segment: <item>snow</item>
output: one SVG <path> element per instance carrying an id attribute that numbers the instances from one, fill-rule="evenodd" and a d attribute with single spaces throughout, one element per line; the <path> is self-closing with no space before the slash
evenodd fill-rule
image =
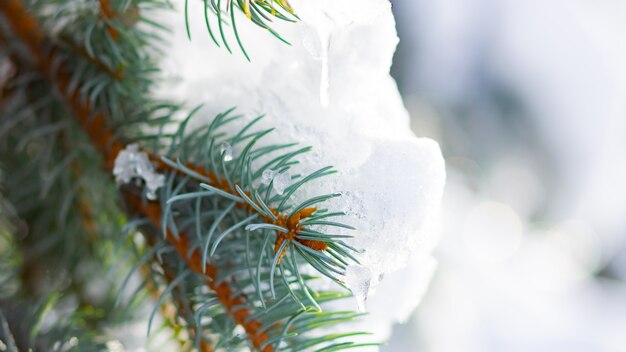
<path id="1" fill-rule="evenodd" d="M 275 128 L 265 142 L 278 143 L 297 142 L 314 150 L 300 158 L 300 164 L 290 173 L 304 175 L 327 165 L 332 165 L 338 170 L 338 174 L 313 181 L 296 193 L 294 203 L 322 194 L 341 192 L 343 196 L 328 203 L 328 207 L 334 211 L 345 211 L 348 215 L 342 221 L 355 227 L 356 231 L 331 229 L 334 233 L 355 235 L 351 244 L 364 251 L 359 258 L 362 271 L 370 270 L 369 297 L 363 293 L 364 276 L 348 272 L 345 281 L 361 300 L 374 299 L 378 291 L 386 293 L 379 301 L 393 301 L 398 307 L 413 308 L 431 276 L 434 265 L 421 265 L 407 272 L 413 277 L 385 282 L 380 279 L 406 267 L 408 261 L 428 263 L 438 239 L 435 223 L 445 180 L 444 162 L 438 144 L 431 140 L 417 137 L 409 130 L 409 117 L 389 70 L 398 40 L 390 2 L 386 0 L 331 0 L 317 1 L 295 0 L 289 2 L 302 21 L 295 23 L 273 22 L 273 28 L 290 42 L 290 47 L 240 17 L 237 27 L 252 62 L 248 64 L 241 53 L 229 54 L 211 43 L 202 16 L 190 16 L 191 41 L 187 40 L 183 13 L 163 13 L 159 18 L 174 29 L 163 64 L 164 84 L 155 94 L 170 99 L 205 105 L 199 115 L 207 116 L 205 120 L 190 120 L 191 128 L 236 105 L 244 124 L 260 114 L 267 114 L 257 128 Z M 363 327 L 378 334 L 375 338 L 386 338 L 390 324 L 406 317 L 406 312 L 388 310 L 382 305 L 370 305 L 370 311 L 376 318 Z M 262 181 L 272 178 L 277 193 L 290 182 L 290 174 L 268 175 Z M 202 13 L 201 2 L 189 2 L 189 14 Z M 401 287 L 410 281 L 416 295 L 405 296 Z M 231 48 L 237 49 L 234 37 L 227 33 Z"/>
<path id="2" fill-rule="evenodd" d="M 147 153 L 139 151 L 139 146 L 136 144 L 130 144 L 116 156 L 113 170 L 113 174 L 118 185 L 129 183 L 133 179 L 139 178 L 145 181 L 146 197 L 152 200 L 156 199 L 156 190 L 164 185 L 166 176 L 156 173 L 154 166 L 149 159 Z"/>

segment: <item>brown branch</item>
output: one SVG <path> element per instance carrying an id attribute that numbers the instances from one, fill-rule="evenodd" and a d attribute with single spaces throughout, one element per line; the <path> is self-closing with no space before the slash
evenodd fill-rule
<path id="1" fill-rule="evenodd" d="M 242 297 L 231 297 L 232 291 L 225 281 L 216 286 L 217 269 L 209 264 L 203 267 L 200 253 L 195 251 L 188 257 L 188 244 L 184 236 L 178 239 L 171 234 L 166 238 L 193 271 L 208 276 L 206 283 L 217 295 L 225 308 L 237 323 L 243 326 L 254 346 L 259 349 L 261 344 L 270 337 L 265 333 L 257 333 L 262 324 L 255 320 L 245 321 L 251 313 L 246 309 L 234 309 L 236 305 L 241 305 L 245 302 Z M 112 132 L 106 128 L 104 115 L 97 113 L 92 117 L 90 104 L 83 104 L 76 93 L 68 95 L 67 90 L 69 79 L 68 72 L 61 69 L 53 79 L 66 102 L 93 143 L 104 156 L 105 167 L 111 170 L 116 156 L 123 149 L 124 144 L 114 139 Z M 0 4 L 0 8 L 20 39 L 25 43 L 42 71 L 48 75 L 52 75 L 53 52 L 44 50 L 43 36 L 38 24 L 19 0 L 3 0 Z M 158 229 L 162 211 L 158 203 L 145 203 L 126 192 L 126 201 L 130 207 L 148 217 Z M 272 351 L 271 346 L 266 346 L 262 352 Z"/>
<path id="2" fill-rule="evenodd" d="M 187 310 L 180 300 L 179 300 L 174 297 L 172 299 L 173 303 L 164 302 L 159 308 L 161 315 L 165 318 L 166 322 L 173 330 L 180 329 L 177 325 L 177 320 L 176 309 L 179 313 L 186 314 Z M 158 300 L 162 293 L 150 278 L 152 275 L 152 270 L 147 263 L 141 266 L 141 274 L 146 278 L 147 282 L 146 286 L 152 297 L 155 301 Z M 211 346 L 201 338 L 199 348 L 199 352 L 212 352 L 213 350 Z M 160 265 L 163 270 L 166 282 L 169 284 L 175 279 L 174 275 L 168 272 L 166 267 L 164 265 Z M 189 335 L 193 338 L 199 333 L 196 326 L 187 325 Z M 188 350 L 190 341 L 186 341 L 179 339 L 176 337 L 181 347 Z M 153 255 L 154 262 L 158 262 L 156 255 Z M 191 313 L 193 316 L 193 311 Z"/>
<path id="3" fill-rule="evenodd" d="M 168 230 L 166 237 L 167 241 L 173 246 L 180 257 L 184 259 L 189 268 L 194 272 L 207 277 L 205 281 L 206 285 L 214 291 L 227 312 L 231 315 L 236 322 L 243 327 L 252 343 L 255 348 L 260 349 L 260 347 L 269 337 L 265 332 L 259 333 L 258 331 L 261 327 L 261 323 L 255 320 L 251 320 L 247 321 L 246 318 L 251 314 L 249 310 L 241 307 L 245 302 L 242 296 L 238 296 L 232 297 L 232 291 L 228 283 L 224 280 L 217 286 L 217 268 L 206 262 L 203 266 L 202 255 L 199 250 L 195 250 L 188 255 L 190 247 L 187 238 L 183 236 L 176 237 Z M 158 203 L 148 202 L 144 202 L 138 197 L 133 195 L 129 192 L 125 192 L 125 200 L 131 209 L 146 216 L 156 228 L 160 228 L 162 210 Z M 273 350 L 271 346 L 267 346 L 261 351 L 268 352 Z"/>
<path id="4" fill-rule="evenodd" d="M 173 329 L 177 329 L 176 322 L 176 315 L 173 309 L 177 309 L 180 314 L 187 314 L 187 309 L 183 303 L 175 297 L 172 292 L 172 299 L 174 307 L 165 303 L 161 305 L 160 309 L 163 316 Z M 141 273 L 146 279 L 147 287 L 155 301 L 159 299 L 160 295 L 162 294 L 150 278 L 152 269 L 146 262 L 141 267 Z M 163 263 L 162 264 L 155 253 L 152 256 L 154 263 L 159 263 L 164 275 L 163 276 L 168 284 L 175 280 L 175 277 Z M 146 240 L 149 246 L 154 247 L 156 244 L 154 233 L 148 235 L 147 231 L 153 230 L 157 227 L 153 226 L 151 229 L 144 226 L 144 230 L 142 234 Z M 212 348 L 207 342 L 200 338 L 199 352 L 213 352 Z M 200 333 L 195 325 L 191 326 L 188 325 L 188 331 L 192 339 L 193 338 Z M 124 195 L 130 199 L 136 199 L 129 194 L 131 193 L 124 193 Z M 185 342 L 179 340 L 181 347 L 185 347 Z M 193 308 L 189 308 L 192 309 L 190 313 L 193 315 Z"/>
<path id="5" fill-rule="evenodd" d="M 284 215 L 279 213 L 274 207 L 269 209 L 278 220 L 274 220 L 271 216 L 263 216 L 263 221 L 269 224 L 273 224 L 287 229 L 287 232 L 283 232 L 277 231 L 277 236 L 274 247 L 274 252 L 277 253 L 282 243 L 287 240 L 294 240 L 316 251 L 323 251 L 327 249 L 327 245 L 324 241 L 301 239 L 297 237 L 297 232 L 303 229 L 298 225 L 301 220 L 312 215 L 318 209 L 314 208 L 306 208 L 299 211 L 288 218 Z M 238 196 L 240 195 L 233 191 L 227 181 L 218 177 L 213 173 L 207 171 L 201 167 L 187 164 L 186 167 L 207 178 L 211 181 L 211 185 L 225 192 Z M 163 171 L 171 171 L 180 172 L 164 162 L 159 158 L 153 155 L 150 155 L 151 160 L 157 165 L 157 169 Z M 247 207 L 248 211 L 252 213 L 257 212 L 255 208 L 249 204 L 245 203 L 240 205 Z M 287 251 L 285 247 L 280 255 L 277 263 L 280 264 L 281 260 Z M 260 204 L 257 202 L 257 206 L 261 208 Z"/>
<path id="6" fill-rule="evenodd" d="M 106 119 L 102 113 L 94 113 L 89 103 L 81 101 L 78 90 L 68 94 L 68 88 L 71 76 L 66 68 L 62 67 L 55 71 L 53 65 L 54 61 L 55 49 L 46 45 L 43 33 L 36 20 L 28 11 L 20 0 L 1 0 L 0 5 L 0 11 L 4 14 L 5 18 L 32 55 L 34 60 L 44 74 L 48 75 L 59 91 L 67 104 L 76 117 L 77 121 L 88 135 L 92 142 L 102 154 L 106 169 L 112 169 L 116 155 L 123 149 L 124 144 L 114 139 L 112 131 L 106 127 Z"/>
<path id="7" fill-rule="evenodd" d="M 106 169 L 112 170 L 116 156 L 126 145 L 115 139 L 111 130 L 107 128 L 105 116 L 101 113 L 92 111 L 90 104 L 82 102 L 76 89 L 72 94 L 66 93 L 70 77 L 69 73 L 61 68 L 53 79 L 65 100 L 74 113 L 79 123 L 89 136 L 92 142 L 103 155 Z M 0 10 L 4 11 L 18 35 L 27 45 L 34 56 L 41 70 L 48 75 L 52 74 L 53 51 L 47 50 L 48 54 L 42 53 L 43 41 L 43 35 L 36 21 L 27 12 L 20 0 L 6 0 L 0 4 Z M 271 209 L 278 219 L 278 222 L 266 216 L 265 221 L 288 229 L 288 233 L 278 233 L 275 246 L 276 251 L 284 240 L 295 240 L 315 250 L 322 251 L 326 249 L 326 243 L 319 241 L 298 239 L 296 232 L 301 229 L 297 226 L 300 220 L 309 216 L 314 212 L 316 208 L 306 208 L 289 218 L 278 213 L 275 209 Z M 196 165 L 186 165 L 191 169 L 210 179 L 212 185 L 232 194 L 237 195 L 229 186 L 226 181 Z M 166 164 L 156 155 L 149 153 L 150 158 L 157 166 L 159 170 L 180 172 Z M 250 205 L 249 211 L 256 211 Z"/>
<path id="8" fill-rule="evenodd" d="M 21 0 L 0 0 L 0 9 L 15 32 L 29 50 L 41 71 L 49 76 L 80 125 L 89 137 L 92 143 L 101 152 L 106 170 L 112 170 L 116 156 L 126 145 L 115 138 L 111 130 L 106 125 L 106 118 L 102 113 L 94 111 L 90 104 L 81 100 L 77 89 L 72 93 L 67 93 L 71 75 L 66 67 L 62 67 L 55 71 L 53 67 L 55 48 L 46 47 L 43 33 L 37 22 L 24 6 Z M 225 280 L 217 285 L 217 268 L 207 263 L 203 263 L 201 253 L 196 249 L 188 255 L 190 247 L 185 236 L 176 237 L 167 232 L 166 238 L 192 271 L 206 276 L 205 284 L 214 291 L 227 312 L 243 327 L 254 347 L 258 349 L 269 337 L 266 332 L 259 333 L 261 322 L 254 320 L 245 321 L 251 314 L 249 310 L 242 307 L 245 301 L 241 296 L 231 297 L 233 291 Z M 324 251 L 327 247 L 325 242 L 297 238 L 297 231 L 301 229 L 298 225 L 301 219 L 308 217 L 317 209 L 306 208 L 288 218 L 274 209 L 270 209 L 279 220 L 275 221 L 269 217 L 265 217 L 264 221 L 289 229 L 286 233 L 278 232 L 275 245 L 276 252 L 285 240 L 295 240 L 317 251 Z M 156 228 L 160 228 L 162 209 L 158 203 L 146 202 L 125 191 L 125 200 L 129 208 L 148 217 Z M 225 181 L 219 178 L 214 174 L 194 165 L 186 166 L 210 179 L 215 186 L 234 195 L 234 192 Z M 149 153 L 150 158 L 160 170 L 181 172 L 173 169 L 154 154 Z M 99 0 L 104 17 L 111 18 L 116 15 L 110 9 L 108 0 Z M 262 351 L 267 352 L 273 351 L 272 346 L 265 346 Z M 256 212 L 252 206 L 248 205 L 249 211 Z M 284 256 L 284 251 L 280 254 L 279 259 Z"/>

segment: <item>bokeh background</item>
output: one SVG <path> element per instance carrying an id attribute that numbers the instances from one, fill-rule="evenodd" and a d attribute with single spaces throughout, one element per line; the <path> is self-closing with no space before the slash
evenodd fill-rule
<path id="1" fill-rule="evenodd" d="M 396 326 L 390 342 L 383 351 L 441 351 L 626 351 L 626 1 L 616 0 L 392 0 L 400 40 L 392 70 L 412 117 L 412 126 L 417 135 L 434 138 L 440 143 L 447 162 L 448 179 L 443 204 L 443 233 L 436 256 L 440 264 L 425 298 L 406 324 Z"/>

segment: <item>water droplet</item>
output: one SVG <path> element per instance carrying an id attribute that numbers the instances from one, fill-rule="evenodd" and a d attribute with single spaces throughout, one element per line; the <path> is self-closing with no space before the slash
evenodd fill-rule
<path id="1" fill-rule="evenodd" d="M 225 162 L 230 162 L 233 158 L 233 151 L 232 147 L 229 143 L 225 142 L 223 142 L 220 146 L 220 154 Z"/>

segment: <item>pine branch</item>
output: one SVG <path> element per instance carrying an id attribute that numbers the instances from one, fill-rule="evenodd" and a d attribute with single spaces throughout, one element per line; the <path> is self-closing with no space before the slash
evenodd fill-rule
<path id="1" fill-rule="evenodd" d="M 222 304 L 237 323 L 243 326 L 249 338 L 254 346 L 258 349 L 269 337 L 266 333 L 257 333 L 261 325 L 257 320 L 247 320 L 251 313 L 244 309 L 236 308 L 244 303 L 244 298 L 240 296 L 233 296 L 233 291 L 225 281 L 218 285 L 216 284 L 219 279 L 217 273 L 219 269 L 207 263 L 202 266 L 202 254 L 197 250 L 191 250 L 188 242 L 185 237 L 179 236 L 174 236 L 169 230 L 165 237 L 191 270 L 198 274 L 208 276 L 204 283 L 215 292 Z M 146 202 L 126 191 L 125 199 L 130 208 L 137 212 L 145 215 L 152 223 L 155 228 L 160 228 L 162 210 L 157 203 Z M 261 350 L 264 352 L 272 351 L 271 347 Z"/>
<path id="2" fill-rule="evenodd" d="M 89 105 L 82 102 L 77 94 L 65 94 L 69 80 L 69 74 L 61 68 L 52 80 L 56 83 L 58 89 L 68 105 L 73 111 L 78 121 L 99 151 L 103 154 L 106 168 L 111 170 L 116 156 L 123 149 L 124 144 L 115 139 L 112 132 L 105 126 L 105 118 L 103 114 L 93 113 Z M 201 262 L 202 256 L 198 251 L 193 251 L 191 257 L 186 257 L 189 250 L 188 245 L 183 238 L 179 239 L 170 234 L 167 239 L 194 272 L 201 274 L 207 274 L 211 280 L 207 280 L 207 285 L 217 293 L 222 303 L 231 313 L 236 322 L 244 327 L 253 345 L 257 348 L 268 339 L 268 335 L 264 333 L 257 334 L 260 324 L 256 321 L 245 321 L 249 314 L 245 309 L 232 310 L 234 306 L 241 305 L 243 301 L 242 297 L 231 298 L 232 291 L 225 282 L 219 285 L 214 284 L 217 280 L 217 268 L 210 265 L 202 266 Z M 9 0 L 0 4 L 0 11 L 4 12 L 6 18 L 12 25 L 16 33 L 28 47 L 35 60 L 43 72 L 49 76 L 53 76 L 54 51 L 41 51 L 45 46 L 43 33 L 34 18 L 29 15 L 26 9 L 19 0 Z M 162 211 L 157 203 L 143 204 L 136 199 L 126 196 L 126 200 L 129 205 L 152 220 L 155 226 L 159 226 L 161 222 L 160 215 Z M 171 169 L 168 165 L 157 159 L 160 168 Z M 267 346 L 263 351 L 272 351 L 271 346 Z M 153 155 L 151 159 L 156 159 Z"/>
<path id="3" fill-rule="evenodd" d="M 284 343 L 289 342 L 293 351 L 321 344 L 331 349 L 356 347 L 360 345 L 349 342 L 332 343 L 352 335 L 326 335 L 318 338 L 299 340 L 298 336 L 320 326 L 353 319 L 359 316 L 346 312 L 322 313 L 318 304 L 347 296 L 343 294 L 315 292 L 307 285 L 312 277 L 300 274 L 298 267 L 303 260 L 325 275 L 338 282 L 337 275 L 341 275 L 349 260 L 357 261 L 350 253 L 355 250 L 340 240 L 348 236 L 330 235 L 310 228 L 317 226 L 350 228 L 349 226 L 322 220 L 342 213 L 329 213 L 312 206 L 339 195 L 331 194 L 312 198 L 294 207 L 288 202 L 295 191 L 306 182 L 332 173 L 331 168 L 323 168 L 305 177 L 294 176 L 296 182 L 286 189 L 284 194 L 271 196 L 271 185 L 255 187 L 252 182 L 271 167 L 284 172 L 296 163 L 291 158 L 309 149 L 302 149 L 281 155 L 253 172 L 251 165 L 252 161 L 286 146 L 271 146 L 253 149 L 254 144 L 269 131 L 245 133 L 258 119 L 227 140 L 233 144 L 249 141 L 244 150 L 230 166 L 225 165 L 222 157 L 220 168 L 210 166 L 214 162 L 214 130 L 233 119 L 226 113 L 215 118 L 209 127 L 185 134 L 186 119 L 173 137 L 168 158 L 162 158 L 146 150 L 160 172 L 168 172 L 172 181 L 165 193 L 165 203 L 146 202 L 128 189 L 123 192 L 128 207 L 148 218 L 155 229 L 163 228 L 165 239 L 192 272 L 198 275 L 206 286 L 214 292 L 225 312 L 246 331 L 247 338 L 255 349 L 265 351 L 284 348 Z M 117 155 L 128 145 L 119 139 L 107 125 L 111 119 L 94 107 L 93 100 L 81 99 L 77 89 L 69 89 L 75 76 L 65 65 L 55 66 L 55 56 L 59 49 L 47 43 L 39 25 L 19 0 L 9 0 L 0 4 L 0 9 L 28 49 L 40 69 L 56 86 L 60 95 L 103 158 L 105 167 L 110 173 Z M 188 223 L 195 218 L 197 228 L 202 227 L 200 204 L 209 196 L 226 198 L 231 205 L 226 207 L 219 199 L 211 202 L 235 224 L 211 241 L 210 234 L 203 243 L 193 243 L 186 224 L 178 232 L 176 222 Z M 236 262 L 233 272 L 228 272 L 226 265 L 215 266 L 207 262 L 207 252 L 210 244 L 212 257 L 219 245 Z M 248 254 L 248 232 L 258 230 L 265 235 L 256 266 L 252 264 Z M 237 247 L 241 242 L 226 243 L 223 239 L 231 231 L 243 231 L 244 226 L 246 231 L 246 244 L 244 253 Z M 208 159 L 196 152 L 195 161 L 205 158 L 205 163 L 194 163 L 194 158 L 186 154 L 209 142 L 211 143 Z M 206 191 L 191 191 L 186 185 L 189 180 L 193 180 Z M 237 270 L 248 270 L 249 277 L 234 281 Z M 224 216 L 206 219 L 213 221 L 215 226 L 225 225 Z M 267 245 L 270 233 L 276 234 L 273 251 Z M 234 208 L 251 215 L 241 222 Z M 176 276 L 167 287 L 172 289 L 183 277 Z M 196 210 L 188 211 L 189 200 L 197 201 Z M 172 221 L 170 217 L 173 209 L 183 215 Z M 266 308 L 266 296 L 271 297 L 275 305 Z M 260 268 L 263 263 L 272 268 L 264 274 Z M 261 277 L 269 282 L 269 289 L 262 288 Z M 274 277 L 285 284 L 275 288 Z M 317 308 L 313 309 L 304 305 L 306 299 Z M 244 291 L 254 286 L 254 294 Z M 248 224 L 253 219 L 261 220 L 256 224 Z"/>
<path id="4" fill-rule="evenodd" d="M 5 18 L 11 25 L 15 33 L 27 47 L 34 60 L 41 70 L 56 86 L 60 94 L 64 95 L 65 101 L 77 118 L 79 123 L 94 144 L 102 153 L 106 167 L 112 169 L 115 158 L 118 152 L 123 149 L 123 144 L 115 140 L 112 132 L 106 126 L 105 116 L 101 113 L 93 114 L 89 103 L 82 103 L 77 89 L 71 94 L 67 94 L 71 76 L 65 69 L 61 68 L 56 73 L 55 66 L 55 57 L 56 49 L 44 41 L 45 37 L 36 19 L 31 16 L 21 0 L 5 0 L 0 3 L 0 11 L 4 13 Z"/>
<path id="5" fill-rule="evenodd" d="M 200 352 L 210 352 L 213 350 L 210 344 L 200 337 L 201 332 L 195 324 L 189 323 L 193 318 L 195 314 L 193 308 L 182 299 L 183 295 L 176 295 L 172 292 L 172 299 L 179 316 L 182 316 L 187 322 L 187 329 L 190 337 L 194 340 L 197 336 L 199 342 L 197 347 Z M 162 314 L 169 322 L 171 328 L 175 331 L 179 324 L 175 312 L 167 309 L 166 303 L 163 303 L 160 308 Z M 168 286 L 173 285 L 177 275 L 171 272 L 165 265 L 161 264 L 160 266 L 163 271 L 163 275 Z M 183 341 L 179 340 L 181 347 L 191 345 L 190 341 Z M 157 301 L 164 292 L 153 296 Z M 153 257 L 153 261 L 158 263 L 158 259 Z"/>
<path id="6" fill-rule="evenodd" d="M 172 292 L 170 301 L 164 301 L 162 296 L 166 294 L 164 288 L 160 287 L 161 282 L 157 279 L 161 278 L 166 287 L 171 285 L 177 276 L 175 272 L 176 269 L 168 267 L 162 259 L 161 255 L 157 255 L 154 249 L 159 248 L 153 239 L 159 236 L 147 235 L 154 232 L 154 228 L 148 228 L 144 226 L 141 231 L 148 231 L 142 235 L 146 240 L 148 245 L 151 249 L 146 254 L 150 255 L 151 263 L 140 260 L 136 264 L 136 268 L 142 278 L 142 283 L 134 290 L 146 291 L 146 294 L 150 296 L 154 302 L 163 302 L 155 305 L 155 312 L 157 308 L 164 319 L 163 325 L 170 329 L 177 343 L 179 344 L 181 351 L 190 351 L 192 346 L 189 338 L 194 339 L 200 332 L 195 324 L 191 323 L 189 318 L 194 316 L 193 308 L 182 298 L 182 294 L 175 294 Z M 122 298 L 121 295 L 124 287 L 135 271 L 134 269 L 128 273 L 124 281 L 115 301 L 114 306 L 119 307 Z M 198 351 L 203 352 L 212 352 L 211 345 L 202 338 L 198 345 Z M 124 303 L 125 310 L 130 309 L 134 305 L 138 304 L 138 295 L 133 294 L 130 298 L 128 302 Z M 183 330 L 187 331 L 188 336 L 180 336 Z M 138 252 L 142 252 L 143 248 L 137 248 Z M 187 321 L 186 326 L 181 320 Z"/>
<path id="7" fill-rule="evenodd" d="M 71 76 L 63 67 L 59 68 L 55 78 L 52 68 L 54 61 L 54 49 L 47 55 L 36 49 L 43 47 L 43 33 L 38 27 L 36 20 L 29 15 L 19 0 L 9 0 L 0 10 L 4 10 L 17 33 L 28 46 L 42 71 L 52 78 L 65 101 L 73 111 L 79 123 L 89 136 L 92 142 L 103 155 L 106 170 L 111 170 L 115 159 L 119 153 L 126 145 L 115 138 L 113 133 L 106 125 L 106 117 L 101 113 L 93 111 L 89 103 L 82 101 L 76 91 L 72 94 L 67 94 L 67 86 Z M 189 164 L 180 168 L 151 153 L 149 157 L 161 171 L 174 171 L 184 175 L 186 170 L 191 170 L 199 176 L 209 181 L 209 185 L 237 197 L 243 197 L 250 212 L 261 215 L 265 223 L 276 226 L 286 231 L 279 231 L 275 246 L 276 253 L 284 240 L 294 240 L 316 251 L 323 251 L 327 249 L 326 243 L 309 236 L 316 234 L 309 233 L 299 234 L 304 228 L 300 225 L 300 221 L 310 216 L 317 210 L 313 207 L 303 208 L 286 216 L 274 208 L 268 208 L 268 212 L 262 210 L 258 199 L 256 203 L 250 200 L 251 195 L 244 192 L 240 189 L 236 190 L 223 179 L 219 179 L 214 173 L 205 171 L 201 167 Z M 287 250 L 283 249 L 278 260 L 279 263 Z"/>

